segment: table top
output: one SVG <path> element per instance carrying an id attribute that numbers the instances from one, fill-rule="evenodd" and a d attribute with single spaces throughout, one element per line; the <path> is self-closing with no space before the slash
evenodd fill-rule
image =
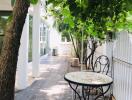
<path id="1" fill-rule="evenodd" d="M 64 77 L 65 80 L 71 83 L 78 84 L 78 85 L 91 86 L 106 86 L 112 84 L 113 82 L 112 78 L 106 75 L 100 73 L 90 72 L 86 72 L 80 71 L 78 72 L 73 72 L 67 73 Z"/>

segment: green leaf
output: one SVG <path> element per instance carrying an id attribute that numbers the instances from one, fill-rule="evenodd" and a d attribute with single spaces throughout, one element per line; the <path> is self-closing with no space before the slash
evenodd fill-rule
<path id="1" fill-rule="evenodd" d="M 69 20 L 69 24 L 71 28 L 74 28 L 74 24 L 73 20 Z"/>
<path id="2" fill-rule="evenodd" d="M 132 0 L 128 0 L 129 3 L 132 4 Z"/>
<path id="3" fill-rule="evenodd" d="M 30 0 L 30 3 L 33 4 L 37 4 L 38 2 L 38 0 Z"/>
<path id="4" fill-rule="evenodd" d="M 66 7 L 62 9 L 62 12 L 63 16 L 71 16 L 70 11 L 68 7 Z"/>
<path id="5" fill-rule="evenodd" d="M 72 28 L 74 28 L 74 22 L 71 18 L 67 17 L 65 18 L 64 19 L 64 23 L 70 24 L 68 25 Z"/>

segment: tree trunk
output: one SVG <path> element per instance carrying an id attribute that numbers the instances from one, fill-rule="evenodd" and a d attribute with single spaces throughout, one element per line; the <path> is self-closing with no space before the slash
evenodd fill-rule
<path id="1" fill-rule="evenodd" d="M 18 57 L 18 53 L 20 44 L 20 40 L 22 32 L 23 27 L 25 22 L 26 16 L 28 12 L 29 2 L 26 2 L 29 0 L 16 0 L 15 7 L 14 5 L 13 11 L 12 20 L 8 26 L 6 30 L 4 40 L 2 49 L 0 59 L 0 100 L 14 100 L 14 93 L 15 81 L 16 69 Z"/>
<path id="2" fill-rule="evenodd" d="M 77 51 L 77 47 L 76 47 L 71 33 L 69 33 L 71 39 L 74 49 L 76 56 L 77 57 L 79 58 L 79 55 Z"/>
<path id="3" fill-rule="evenodd" d="M 94 70 L 93 66 L 94 68 L 93 63 L 94 53 L 95 53 L 97 46 L 97 41 L 95 41 L 92 37 L 91 39 L 91 43 L 92 47 L 91 49 L 89 45 L 89 48 L 91 51 L 87 58 L 85 60 L 85 64 L 87 71 L 91 66 L 92 70 Z M 87 63 L 88 61 L 88 65 L 87 67 Z"/>

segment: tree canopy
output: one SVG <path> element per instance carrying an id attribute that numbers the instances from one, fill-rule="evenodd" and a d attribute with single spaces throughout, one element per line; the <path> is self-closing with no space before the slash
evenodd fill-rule
<path id="1" fill-rule="evenodd" d="M 52 11 L 54 16 L 56 17 L 57 21 L 60 25 L 65 24 L 63 27 L 65 26 L 66 28 L 72 30 L 72 34 L 74 29 L 77 33 L 77 29 L 75 28 L 82 29 L 82 25 L 83 26 L 83 30 L 86 35 L 91 35 L 99 38 L 100 39 L 104 39 L 107 32 L 110 31 L 117 31 L 121 29 L 128 29 L 132 28 L 131 25 L 132 25 L 130 19 L 128 22 L 127 18 L 128 14 L 130 17 L 131 7 L 131 0 L 63 0 L 63 2 L 60 0 L 48 0 L 48 4 L 52 4 L 52 6 L 50 9 L 50 11 Z M 67 28 L 67 26 L 69 27 L 71 28 Z"/>
<path id="2" fill-rule="evenodd" d="M 83 38 L 83 43 L 84 42 L 89 38 L 87 37 L 93 37 L 99 40 L 105 40 L 107 36 L 108 37 L 111 39 L 111 38 L 115 37 L 115 33 L 118 31 L 125 29 L 129 30 L 132 29 L 132 23 L 131 11 L 132 10 L 131 7 L 132 1 L 130 0 L 63 0 L 63 3 L 62 0 L 48 0 L 47 5 L 48 3 L 48 11 L 54 16 L 56 20 L 56 24 L 55 24 L 61 33 L 66 36 L 69 35 L 73 38 L 77 41 L 76 45 L 77 49 L 75 49 L 76 54 L 79 58 L 81 44 L 79 44 Z M 84 49 L 87 48 L 87 45 L 83 45 L 86 46 Z M 128 17 L 129 15 L 129 19 Z M 83 37 L 82 36 L 83 33 Z M 73 43 L 73 39 L 72 40 Z"/>

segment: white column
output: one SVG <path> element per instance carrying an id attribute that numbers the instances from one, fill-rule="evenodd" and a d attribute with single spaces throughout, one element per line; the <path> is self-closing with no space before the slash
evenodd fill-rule
<path id="1" fill-rule="evenodd" d="M 33 39 L 32 44 L 32 75 L 33 77 L 37 77 L 39 74 L 39 65 L 40 51 L 40 4 L 38 1 L 37 5 L 32 6 L 34 7 L 33 18 L 33 28 L 32 41 Z"/>
<path id="2" fill-rule="evenodd" d="M 27 74 L 28 60 L 28 46 L 29 32 L 29 16 L 27 13 L 27 16 L 24 26 L 21 39 L 21 44 L 19 49 L 19 53 L 17 67 L 17 71 L 16 80 L 17 78 L 16 83 L 16 88 L 19 89 L 25 89 L 28 85 L 27 78 Z"/>

